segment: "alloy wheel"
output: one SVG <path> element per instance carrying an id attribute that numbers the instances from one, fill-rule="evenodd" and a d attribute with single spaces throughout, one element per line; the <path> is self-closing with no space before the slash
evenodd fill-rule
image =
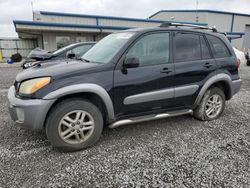
<path id="1" fill-rule="evenodd" d="M 62 140 L 67 143 L 72 144 L 79 144 L 84 142 L 91 136 L 93 132 L 95 127 L 95 123 L 93 118 L 88 112 L 81 110 L 77 110 L 68 113 L 61 118 L 58 128 L 59 135 Z"/>
<path id="2" fill-rule="evenodd" d="M 206 104 L 206 108 L 205 110 L 207 117 L 208 117 L 212 119 L 217 117 L 220 113 L 222 109 L 222 97 L 220 96 L 221 95 L 215 94 L 211 96 L 210 97 L 207 102 Z"/>

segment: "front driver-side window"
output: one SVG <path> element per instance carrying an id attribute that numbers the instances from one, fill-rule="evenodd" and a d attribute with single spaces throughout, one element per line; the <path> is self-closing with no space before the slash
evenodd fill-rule
<path id="1" fill-rule="evenodd" d="M 138 57 L 140 62 L 140 66 L 154 65 L 159 64 L 169 63 L 169 53 L 170 55 L 169 48 L 169 33 L 153 33 L 155 34 L 150 34 L 143 37 L 138 40 L 129 50 L 127 54 L 127 56 Z"/>

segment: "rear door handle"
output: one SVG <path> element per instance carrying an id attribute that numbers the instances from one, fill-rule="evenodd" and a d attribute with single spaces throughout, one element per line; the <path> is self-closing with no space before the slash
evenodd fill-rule
<path id="1" fill-rule="evenodd" d="M 164 73 L 168 74 L 172 72 L 171 70 L 170 70 L 166 67 L 164 68 L 159 72 Z"/>
<path id="2" fill-rule="evenodd" d="M 211 63 L 207 62 L 203 65 L 203 66 L 207 68 L 209 68 L 213 65 Z"/>

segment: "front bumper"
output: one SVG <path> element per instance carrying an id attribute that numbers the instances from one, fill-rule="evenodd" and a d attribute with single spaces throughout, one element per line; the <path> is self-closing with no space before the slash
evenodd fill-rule
<path id="1" fill-rule="evenodd" d="M 11 86 L 8 93 L 9 107 L 9 109 L 10 115 L 13 121 L 20 125 L 28 128 L 34 130 L 41 130 L 43 129 L 47 113 L 54 102 L 55 100 L 32 99 L 25 100 L 17 98 L 15 95 L 15 90 L 14 86 Z"/>

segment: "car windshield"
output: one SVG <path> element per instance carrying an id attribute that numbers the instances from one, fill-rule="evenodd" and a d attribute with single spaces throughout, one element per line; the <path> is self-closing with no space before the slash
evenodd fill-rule
<path id="1" fill-rule="evenodd" d="M 70 48 L 76 44 L 71 44 L 69 45 L 68 45 L 57 50 L 51 53 L 54 55 L 57 55 L 67 49 Z"/>
<path id="2" fill-rule="evenodd" d="M 114 33 L 107 36 L 100 41 L 95 45 L 86 53 L 81 57 L 81 59 L 89 62 L 103 63 L 104 64 L 109 62 L 124 45 L 135 33 L 136 32 L 124 32 L 122 33 Z"/>

